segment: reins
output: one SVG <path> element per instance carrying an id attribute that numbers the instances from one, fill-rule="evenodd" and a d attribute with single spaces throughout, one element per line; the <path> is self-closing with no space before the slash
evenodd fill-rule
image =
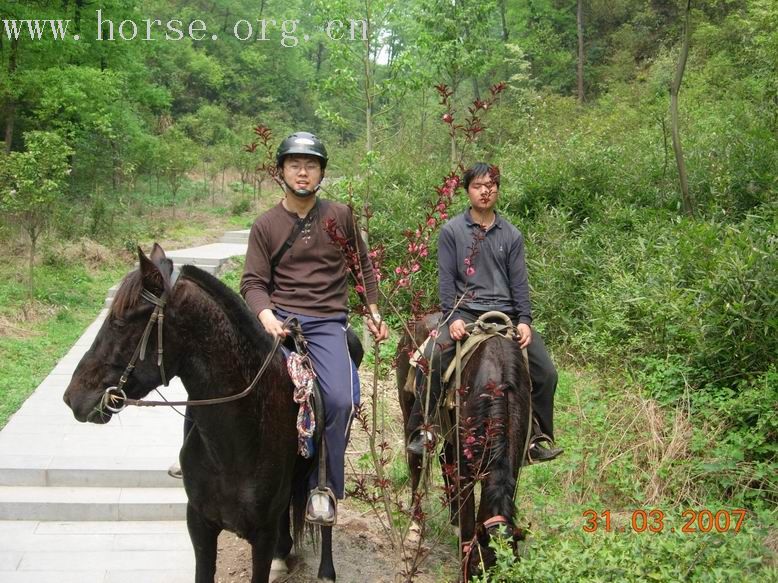
<path id="1" fill-rule="evenodd" d="M 156 306 L 130 361 L 116 386 L 106 388 L 101 401 L 101 407 L 116 415 L 129 406 L 147 407 L 166 406 L 200 406 L 222 404 L 242 399 L 251 393 L 268 367 L 281 341 L 280 336 L 276 336 L 271 349 L 251 383 L 240 393 L 228 396 L 208 399 L 177 401 L 151 401 L 127 398 L 123 388 L 135 368 L 138 359 L 144 360 L 148 341 L 152 329 L 156 323 L 158 330 L 157 364 L 160 369 L 161 376 L 164 386 L 168 385 L 164 369 L 163 354 L 163 332 L 164 310 L 167 300 L 167 290 L 159 297 L 144 288 L 141 293 L 142 298 Z M 283 326 L 287 326 L 293 318 L 289 317 L 284 321 Z M 120 401 L 120 405 L 115 405 L 116 401 Z"/>

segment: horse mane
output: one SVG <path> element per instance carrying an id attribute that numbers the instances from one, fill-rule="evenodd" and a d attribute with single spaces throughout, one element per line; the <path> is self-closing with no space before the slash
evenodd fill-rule
<path id="1" fill-rule="evenodd" d="M 222 309 L 229 320 L 241 335 L 251 340 L 262 353 L 267 353 L 272 349 L 273 343 L 272 338 L 261 325 L 256 315 L 252 313 L 241 296 L 216 277 L 192 265 L 185 265 L 181 268 L 180 277 L 191 281 L 206 292 Z"/>
<path id="2" fill-rule="evenodd" d="M 523 366 L 523 354 L 516 343 L 503 338 L 496 338 L 482 344 L 480 361 L 486 358 L 494 359 L 493 367 L 479 366 L 468 384 L 472 387 L 467 397 L 467 416 L 471 421 L 470 427 L 477 439 L 471 449 L 475 472 L 487 472 L 492 476 L 485 484 L 482 496 L 486 496 L 489 505 L 512 522 L 514 517 L 514 506 L 513 499 L 516 486 L 516 479 L 512 470 L 515 447 L 523 448 L 523 443 L 511 448 L 510 433 L 518 420 L 511 417 L 516 413 L 511 405 L 516 403 L 516 396 L 521 400 L 520 389 L 527 386 L 528 374 Z M 498 375 L 494 374 L 495 369 L 502 372 Z M 530 406 L 527 398 L 526 406 Z"/>
<path id="3" fill-rule="evenodd" d="M 140 269 L 136 269 L 125 276 L 120 285 L 111 303 L 110 312 L 115 318 L 122 318 L 128 310 L 134 307 L 138 303 L 143 287 L 142 275 Z"/>

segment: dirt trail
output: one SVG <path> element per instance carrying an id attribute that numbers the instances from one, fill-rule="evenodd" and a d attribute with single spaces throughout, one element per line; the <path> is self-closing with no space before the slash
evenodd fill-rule
<path id="1" fill-rule="evenodd" d="M 399 550 L 395 550 L 372 512 L 357 508 L 363 506 L 346 498 L 338 507 L 338 523 L 333 530 L 333 554 L 338 583 L 392 583 L 404 581 L 399 575 L 403 568 Z M 250 580 L 251 566 L 251 550 L 247 542 L 231 533 L 223 532 L 219 539 L 216 583 L 243 583 Z M 433 544 L 428 557 L 423 561 L 421 574 L 414 576 L 414 583 L 435 583 L 456 580 L 457 558 L 453 549 L 438 542 Z M 306 542 L 300 555 L 294 550 L 289 562 L 290 573 L 277 583 L 307 583 L 316 581 L 320 555 L 310 542 Z M 379 386 L 387 411 L 387 438 L 396 452 L 403 452 L 402 419 L 391 375 L 389 379 L 380 381 Z M 367 451 L 366 436 L 356 422 L 353 427 L 347 457 L 353 465 Z M 363 367 L 360 371 L 363 404 L 367 407 L 372 384 L 372 374 Z M 347 462 L 347 475 L 350 466 Z"/>
<path id="2" fill-rule="evenodd" d="M 333 530 L 333 553 L 338 583 L 392 583 L 403 580 L 395 576 L 403 567 L 395 559 L 396 554 L 382 533 L 375 531 L 374 520 L 348 508 L 348 501 L 339 508 L 339 523 Z M 247 542 L 233 534 L 224 532 L 219 539 L 216 583 L 244 583 L 250 580 L 251 566 L 251 550 Z M 277 579 L 277 583 L 307 583 L 316 581 L 319 559 L 318 551 L 308 542 L 304 547 L 301 555 L 292 554 L 288 561 L 290 572 L 285 578 Z M 441 562 L 456 561 L 447 549 L 438 549 L 425 563 L 425 571 L 438 571 Z M 435 583 L 445 580 L 427 572 L 413 578 L 417 583 Z"/>

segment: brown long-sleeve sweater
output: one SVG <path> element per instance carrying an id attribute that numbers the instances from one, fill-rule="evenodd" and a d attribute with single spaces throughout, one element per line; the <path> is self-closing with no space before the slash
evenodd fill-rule
<path id="1" fill-rule="evenodd" d="M 312 316 L 326 316 L 347 311 L 349 277 L 342 249 L 332 239 L 325 229 L 328 219 L 334 220 L 339 232 L 358 250 L 368 304 L 377 302 L 377 286 L 371 263 L 360 235 L 356 232 L 351 209 L 338 202 L 321 200 L 308 216 L 315 213 L 315 218 L 302 230 L 293 244 L 282 257 L 273 274 L 271 291 L 271 260 L 282 247 L 292 232 L 298 219 L 296 213 L 289 212 L 280 203 L 257 218 L 251 229 L 244 271 L 239 289 L 250 308 L 257 314 L 267 308 L 279 307 L 291 312 Z"/>

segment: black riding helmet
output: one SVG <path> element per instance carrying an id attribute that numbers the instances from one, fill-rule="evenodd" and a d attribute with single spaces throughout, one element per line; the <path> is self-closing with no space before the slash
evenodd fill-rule
<path id="1" fill-rule="evenodd" d="M 295 132 L 282 141 L 277 150 L 276 155 L 276 164 L 279 169 L 282 167 L 284 158 L 288 155 L 298 154 L 299 155 L 310 155 L 319 158 L 322 171 L 326 168 L 328 157 L 326 149 L 320 139 L 312 133 L 306 132 Z"/>

